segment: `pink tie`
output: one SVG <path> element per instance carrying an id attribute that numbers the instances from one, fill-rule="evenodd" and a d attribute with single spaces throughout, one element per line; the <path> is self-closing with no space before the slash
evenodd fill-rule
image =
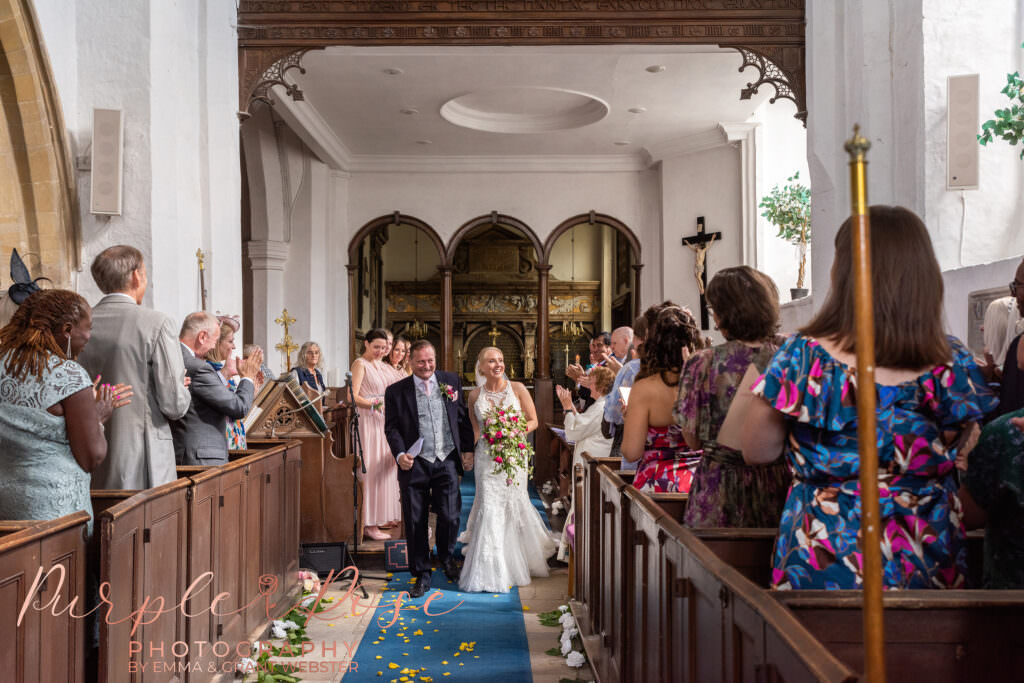
<path id="1" fill-rule="evenodd" d="M 425 381 L 421 383 L 421 387 L 424 394 L 429 396 L 429 383 Z"/>

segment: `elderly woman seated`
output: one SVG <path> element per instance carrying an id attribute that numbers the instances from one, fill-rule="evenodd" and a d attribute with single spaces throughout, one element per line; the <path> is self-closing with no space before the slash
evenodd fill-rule
<path id="1" fill-rule="evenodd" d="M 581 461 L 581 454 L 586 452 L 595 457 L 607 457 L 611 447 L 611 439 L 604 437 L 601 428 L 606 399 L 615 380 L 615 373 L 605 367 L 595 367 L 590 374 L 590 390 L 595 402 L 581 414 L 577 410 L 570 391 L 560 386 L 556 387 L 556 392 L 565 412 L 564 426 L 567 440 L 575 443 L 574 456 L 574 464 Z"/>

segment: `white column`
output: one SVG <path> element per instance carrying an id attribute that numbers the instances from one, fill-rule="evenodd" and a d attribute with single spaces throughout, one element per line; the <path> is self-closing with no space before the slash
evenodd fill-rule
<path id="1" fill-rule="evenodd" d="M 755 268 L 759 268 L 757 236 L 757 207 L 759 194 L 762 190 L 758 183 L 758 166 L 757 149 L 761 123 L 753 122 L 740 123 L 720 123 L 719 125 L 728 142 L 740 150 L 740 186 L 742 226 L 741 253 L 742 263 Z"/>
<path id="2" fill-rule="evenodd" d="M 280 342 L 283 329 L 279 333 L 274 322 L 285 306 L 284 297 L 284 271 L 288 260 L 289 244 L 280 241 L 266 240 L 254 240 L 247 243 L 246 247 L 253 278 L 252 326 L 253 332 L 253 342 L 263 347 L 268 365 L 275 370 L 284 371 L 283 360 L 280 355 L 273 347 Z"/>

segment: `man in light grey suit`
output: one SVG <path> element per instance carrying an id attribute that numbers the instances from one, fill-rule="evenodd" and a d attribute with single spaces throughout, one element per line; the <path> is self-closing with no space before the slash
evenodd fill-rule
<path id="1" fill-rule="evenodd" d="M 143 255 L 132 246 L 120 245 L 103 250 L 93 261 L 91 271 L 96 284 L 105 295 L 92 310 L 93 326 L 91 339 L 78 359 L 92 377 L 100 374 L 105 382 L 129 384 L 133 387 L 135 398 L 130 404 L 114 412 L 105 428 L 108 445 L 107 458 L 92 472 L 92 487 L 99 489 L 144 489 L 157 486 L 176 479 L 174 451 L 169 421 L 183 416 L 188 408 L 190 396 L 184 382 L 185 369 L 175 335 L 176 326 L 167 315 L 141 306 L 148 281 Z"/>
<path id="2" fill-rule="evenodd" d="M 172 422 L 175 458 L 179 465 L 215 466 L 228 463 L 228 448 L 226 430 L 228 420 L 244 419 L 251 407 L 255 391 L 254 381 L 262 361 L 262 353 L 257 353 L 236 363 L 241 378 L 235 391 L 229 389 L 213 367 L 204 360 L 204 356 L 212 350 L 218 341 L 221 323 L 214 315 L 204 312 L 195 312 L 186 317 L 179 335 L 181 352 L 187 375 L 191 381 L 189 388 L 192 398 L 189 408 L 182 418 Z"/>

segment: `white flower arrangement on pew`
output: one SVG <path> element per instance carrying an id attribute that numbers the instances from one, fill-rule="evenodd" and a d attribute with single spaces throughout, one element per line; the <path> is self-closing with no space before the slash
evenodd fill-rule
<path id="1" fill-rule="evenodd" d="M 321 583 L 316 572 L 301 569 L 296 576 L 302 584 L 302 598 L 299 605 L 287 613 L 282 620 L 272 620 L 269 631 L 270 639 L 287 641 L 279 646 L 269 643 L 270 647 L 261 647 L 261 640 L 253 642 L 252 656 L 243 658 L 236 663 L 236 672 L 243 674 L 247 680 L 249 674 L 255 674 L 257 682 L 272 681 L 283 683 L 295 683 L 301 679 L 270 661 L 271 657 L 297 657 L 303 655 L 302 648 L 303 644 L 311 641 L 304 626 L 300 626 L 300 622 L 304 624 L 309 616 L 309 611 L 318 598 L 321 588 Z M 315 605 L 314 614 L 327 610 L 326 604 L 334 600 L 325 596 Z"/>
<path id="2" fill-rule="evenodd" d="M 564 657 L 567 665 L 576 670 L 578 680 L 580 669 L 586 664 L 587 658 L 583 651 L 581 637 L 577 622 L 566 604 L 561 606 L 554 610 L 539 614 L 538 617 L 543 625 L 554 627 L 561 627 L 560 646 L 546 651 L 548 655 Z M 561 679 L 566 682 L 575 679 Z"/>

